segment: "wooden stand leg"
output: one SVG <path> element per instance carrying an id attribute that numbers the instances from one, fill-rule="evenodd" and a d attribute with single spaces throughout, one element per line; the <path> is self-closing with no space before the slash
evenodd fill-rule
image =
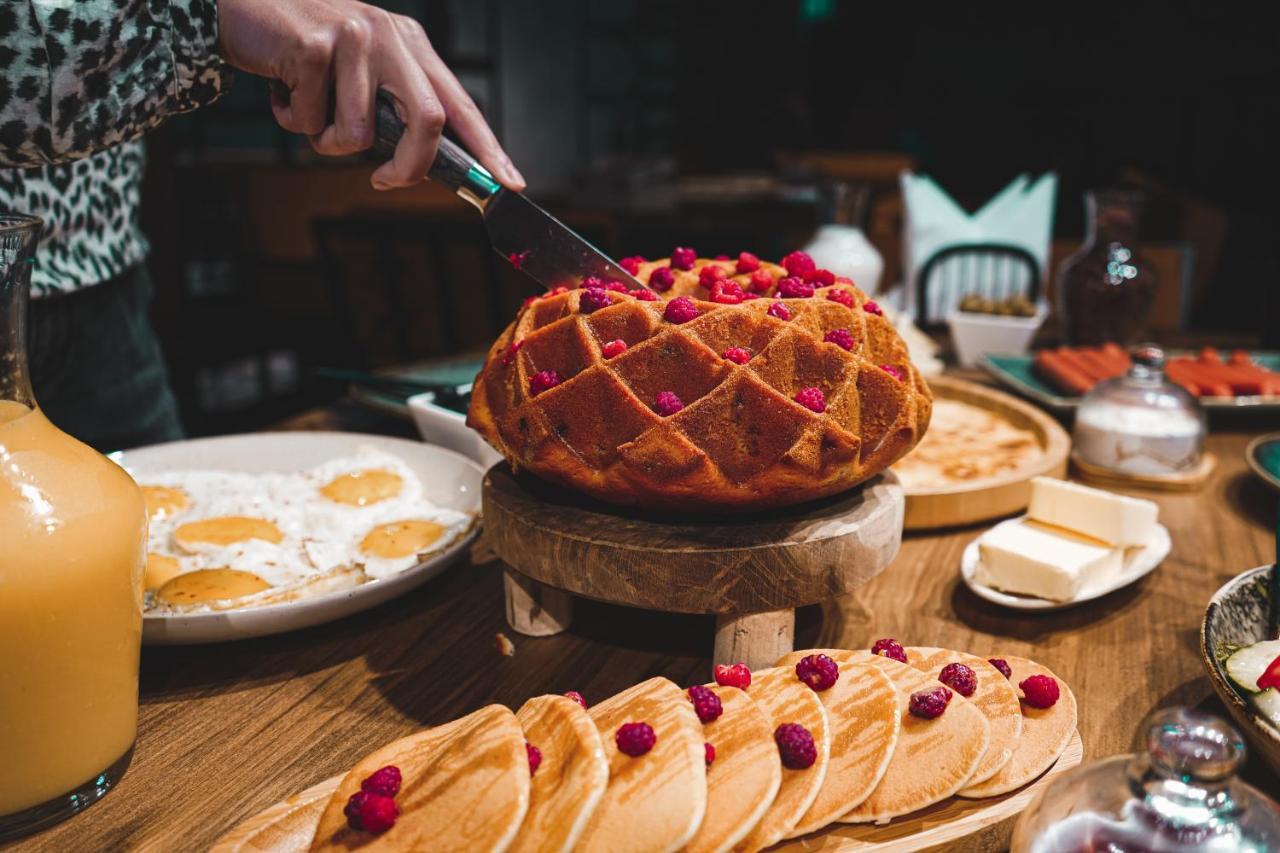
<path id="1" fill-rule="evenodd" d="M 548 636 L 563 632 L 568 626 L 572 617 L 572 596 L 566 592 L 541 584 L 518 573 L 508 566 L 504 566 L 504 593 L 507 621 L 511 628 L 521 634 L 531 636 Z"/>
<path id="2" fill-rule="evenodd" d="M 718 617 L 717 622 L 713 663 L 718 664 L 746 663 L 752 669 L 771 667 L 779 658 L 793 650 L 795 619 L 794 609 L 781 610 L 741 615 L 723 615 Z"/>

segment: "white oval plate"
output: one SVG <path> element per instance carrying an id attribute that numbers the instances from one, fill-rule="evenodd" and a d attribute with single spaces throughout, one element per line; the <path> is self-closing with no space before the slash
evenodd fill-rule
<path id="1" fill-rule="evenodd" d="M 1006 593 L 977 582 L 974 577 L 980 558 L 978 538 L 967 544 L 962 556 L 961 573 L 964 583 L 974 594 L 987 601 L 1014 609 L 1036 611 L 1049 611 L 1069 608 L 1098 598 L 1132 583 L 1152 572 L 1171 551 L 1171 539 L 1164 525 L 1157 524 L 1152 540 L 1142 549 L 1131 549 L 1126 555 L 1119 575 L 1112 582 L 1085 589 L 1072 601 L 1060 602 L 1028 596 Z M 1026 516 L 1003 521 L 1001 524 L 1014 524 Z"/>
<path id="2" fill-rule="evenodd" d="M 114 453 L 110 457 L 141 478 L 170 470 L 213 469 L 251 473 L 300 471 L 337 457 L 351 455 L 362 445 L 397 455 L 419 476 L 425 498 L 438 505 L 479 516 L 482 470 L 475 462 L 451 450 L 411 440 L 364 434 L 335 432 L 276 432 L 256 433 L 168 443 Z M 315 597 L 245 609 L 178 615 L 145 615 L 142 642 L 154 645 L 173 645 L 228 641 L 281 633 L 338 619 L 383 603 L 418 586 L 441 573 L 476 538 L 475 524 L 463 536 L 422 562 L 393 576 Z"/>

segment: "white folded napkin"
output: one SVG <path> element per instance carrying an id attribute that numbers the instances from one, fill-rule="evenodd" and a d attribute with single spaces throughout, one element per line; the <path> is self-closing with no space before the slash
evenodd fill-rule
<path id="1" fill-rule="evenodd" d="M 970 264 L 960 257 L 947 267 L 946 287 L 931 288 L 927 305 L 919 305 L 918 276 L 929 259 L 939 250 L 956 245 L 995 243 L 1020 247 L 1035 258 L 1040 267 L 1041 287 L 1038 301 L 1043 301 L 1052 234 L 1057 175 L 1049 172 L 1032 181 L 1026 173 L 1019 175 L 975 214 L 966 213 L 931 177 L 905 172 L 899 177 L 904 201 L 903 265 L 904 271 L 903 305 L 908 315 L 924 325 L 940 322 L 965 293 L 986 288 L 992 283 L 973 279 L 973 275 L 1011 275 L 1016 280 L 1000 282 L 999 296 L 1024 291 L 1027 283 L 1012 264 L 996 267 L 996 273 L 983 273 L 984 266 Z"/>

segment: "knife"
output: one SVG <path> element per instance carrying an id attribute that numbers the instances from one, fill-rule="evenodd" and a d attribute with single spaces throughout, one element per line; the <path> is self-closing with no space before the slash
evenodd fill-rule
<path id="1" fill-rule="evenodd" d="M 648 289 L 613 260 L 567 226 L 523 195 L 505 188 L 465 150 L 447 138 L 441 136 L 435 160 L 428 172 L 428 177 L 447 186 L 480 211 L 491 243 L 496 252 L 548 289 L 560 286 L 577 287 L 581 279 L 590 276 L 623 282 L 629 289 Z M 379 155 L 390 157 L 404 132 L 404 127 L 389 93 L 379 89 L 376 96 L 375 137 L 373 149 Z M 273 94 L 287 103 L 290 92 L 280 80 L 271 82 Z"/>

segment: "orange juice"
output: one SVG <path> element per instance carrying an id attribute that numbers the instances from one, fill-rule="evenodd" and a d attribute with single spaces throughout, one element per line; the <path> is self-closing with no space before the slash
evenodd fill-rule
<path id="1" fill-rule="evenodd" d="M 38 409 L 0 399 L 0 817 L 23 811 L 85 785 L 124 756 L 133 744 L 136 731 L 146 517 L 140 490 L 124 470 L 53 426 Z"/>

